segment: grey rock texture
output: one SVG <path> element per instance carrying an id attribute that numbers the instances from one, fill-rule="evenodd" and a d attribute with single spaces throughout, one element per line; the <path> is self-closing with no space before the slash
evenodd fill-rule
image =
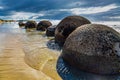
<path id="1" fill-rule="evenodd" d="M 40 21 L 37 26 L 37 30 L 40 31 L 45 31 L 48 27 L 52 26 L 52 23 L 49 21 L 43 20 L 45 21 Z"/>
<path id="2" fill-rule="evenodd" d="M 34 21 L 27 21 L 25 25 L 25 29 L 30 28 L 28 29 L 32 28 L 36 28 L 37 27 L 37 23 Z"/>
<path id="3" fill-rule="evenodd" d="M 71 32 L 72 32 L 78 27 L 85 24 L 90 24 L 91 22 L 87 19 L 81 16 L 69 16 L 65 18 L 57 25 L 55 32 L 55 40 L 58 44 L 62 46 L 64 43 L 66 39 L 69 35 Z"/>
<path id="4" fill-rule="evenodd" d="M 81 70 L 82 70 L 95 73 L 102 74 L 118 74 L 120 71 L 120 34 L 118 32 L 111 28 L 107 26 L 99 24 L 87 24 L 78 28 L 68 36 L 63 47 L 63 50 L 61 55 L 63 59 L 71 65 Z"/>
<path id="5" fill-rule="evenodd" d="M 56 25 L 48 27 L 46 31 L 46 35 L 50 37 L 53 37 L 55 34 Z"/>

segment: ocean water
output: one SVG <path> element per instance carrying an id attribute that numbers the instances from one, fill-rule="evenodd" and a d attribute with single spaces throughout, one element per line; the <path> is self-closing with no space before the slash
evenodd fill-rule
<path id="1" fill-rule="evenodd" d="M 50 40 L 54 38 L 52 37 L 47 37 L 45 36 L 45 32 L 40 32 L 33 30 L 26 30 L 23 28 L 19 28 L 18 23 L 14 23 L 8 23 L 0 24 L 0 80 L 63 80 L 61 79 L 66 80 L 120 80 L 120 76 L 119 75 L 109 76 L 105 76 L 88 73 L 80 71 L 77 70 L 67 64 L 59 57 L 61 52 L 61 51 L 60 47 L 56 44 L 55 44 L 53 40 Z M 117 31 L 120 32 L 120 25 L 108 25 L 113 28 Z"/>

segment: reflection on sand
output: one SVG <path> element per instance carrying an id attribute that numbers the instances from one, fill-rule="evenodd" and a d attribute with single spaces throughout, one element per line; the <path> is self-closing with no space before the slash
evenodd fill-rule
<path id="1" fill-rule="evenodd" d="M 56 69 L 56 65 L 58 57 L 60 53 L 59 51 L 54 51 L 47 48 L 47 45 L 46 45 L 49 40 L 50 39 L 46 37 L 45 38 L 44 33 L 36 32 L 32 32 L 27 33 L 24 37 L 24 39 L 22 39 L 23 41 L 22 40 L 23 44 L 23 49 L 25 53 L 25 62 L 30 66 L 35 69 L 39 71 L 41 71 L 48 76 L 55 80 L 61 80 L 61 79 L 58 74 Z"/>

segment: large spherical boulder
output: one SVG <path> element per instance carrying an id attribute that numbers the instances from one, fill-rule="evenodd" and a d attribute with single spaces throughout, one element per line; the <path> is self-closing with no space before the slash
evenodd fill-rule
<path id="1" fill-rule="evenodd" d="M 25 29 L 30 28 L 36 28 L 37 24 L 35 21 L 27 21 L 25 25 Z"/>
<path id="2" fill-rule="evenodd" d="M 84 25 L 78 28 L 73 32 L 72 32 L 66 40 L 64 46 L 63 45 L 63 50 L 61 55 L 63 59 L 71 65 L 78 68 L 78 69 L 90 72 L 101 74 L 116 74 L 120 72 L 120 34 L 113 29 L 107 26 L 98 24 L 86 24 L 88 25 Z"/>
<path id="3" fill-rule="evenodd" d="M 18 24 L 20 27 L 23 26 L 25 26 L 25 23 L 20 21 Z"/>
<path id="4" fill-rule="evenodd" d="M 57 27 L 55 31 L 55 40 L 61 47 L 63 45 L 66 39 L 71 32 L 72 32 L 78 27 L 82 25 L 91 23 L 89 20 L 81 16 L 69 16 L 65 18 L 57 25 Z"/>
<path id="5" fill-rule="evenodd" d="M 55 34 L 56 25 L 52 26 L 51 26 L 47 28 L 46 32 L 46 36 L 53 37 Z"/>
<path id="6" fill-rule="evenodd" d="M 53 25 L 52 24 L 50 21 L 40 21 L 37 26 L 37 30 L 44 31 L 49 27 Z"/>

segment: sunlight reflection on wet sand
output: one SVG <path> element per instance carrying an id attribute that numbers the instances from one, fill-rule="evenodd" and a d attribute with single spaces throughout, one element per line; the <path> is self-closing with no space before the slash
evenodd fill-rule
<path id="1" fill-rule="evenodd" d="M 49 38 L 48 38 L 44 36 L 43 37 L 44 33 L 41 33 L 41 35 L 39 35 L 40 33 L 33 32 L 31 35 L 31 33 L 24 37 L 22 43 L 23 41 L 23 49 L 25 53 L 25 61 L 28 65 L 37 70 L 41 71 L 47 75 L 55 80 L 61 80 L 61 79 L 58 74 L 56 68 L 57 60 L 60 54 L 60 51 L 55 51 L 49 49 L 49 47 L 48 49 L 46 44 L 49 40 Z"/>

